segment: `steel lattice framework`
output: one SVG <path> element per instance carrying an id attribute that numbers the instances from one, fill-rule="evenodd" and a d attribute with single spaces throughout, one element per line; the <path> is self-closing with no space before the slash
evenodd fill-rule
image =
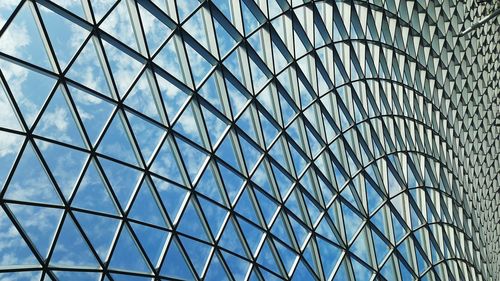
<path id="1" fill-rule="evenodd" d="M 227 280 L 498 280 L 500 276 L 500 194 L 499 190 L 500 112 L 500 34 L 498 18 L 464 36 L 458 35 L 477 19 L 500 6 L 499 2 L 479 3 L 442 0 L 301 1 L 297 0 L 121 0 L 13 0 L 0 3 L 0 280 L 139 280 L 182 279 Z"/>

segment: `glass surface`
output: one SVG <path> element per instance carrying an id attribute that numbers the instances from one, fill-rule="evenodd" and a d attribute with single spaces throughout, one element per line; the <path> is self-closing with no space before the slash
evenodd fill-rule
<path id="1" fill-rule="evenodd" d="M 499 23 L 497 19 L 461 38 L 456 35 L 475 18 L 500 2 L 393 0 L 356 1 L 248 0 L 142 0 L 4 0 L 0 2 L 0 281 L 15 280 L 418 280 L 496 280 L 500 279 L 499 178 L 500 157 L 499 96 Z"/>

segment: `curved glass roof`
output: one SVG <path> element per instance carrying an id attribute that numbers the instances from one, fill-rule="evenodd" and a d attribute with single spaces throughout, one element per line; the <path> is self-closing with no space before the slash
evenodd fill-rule
<path id="1" fill-rule="evenodd" d="M 394 0 L 347 1 L 251 0 L 80 0 L 0 0 L 0 280 L 381 280 L 498 280 L 500 276 L 499 117 L 500 43 L 498 18 L 462 38 L 458 34 L 480 16 L 499 7 L 500 2 L 464 4 L 453 0 L 426 1 Z"/>

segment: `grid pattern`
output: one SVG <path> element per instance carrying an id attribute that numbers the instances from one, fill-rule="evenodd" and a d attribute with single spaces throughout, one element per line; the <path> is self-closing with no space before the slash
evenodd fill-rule
<path id="1" fill-rule="evenodd" d="M 462 38 L 458 34 L 479 18 L 500 6 L 498 0 L 487 3 L 415 0 L 326 1 L 266 0 L 135 0 L 13 0 L 0 3 L 0 280 L 158 280 L 162 279 L 253 280 L 496 280 L 500 279 L 499 105 L 500 32 L 498 18 Z"/>

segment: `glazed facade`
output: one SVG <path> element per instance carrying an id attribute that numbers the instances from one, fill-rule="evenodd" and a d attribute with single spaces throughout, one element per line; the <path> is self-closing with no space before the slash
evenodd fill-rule
<path id="1" fill-rule="evenodd" d="M 439 280 L 498 280 L 500 276 L 500 193 L 499 188 L 500 112 L 500 33 L 498 17 L 464 36 L 460 32 L 499 7 L 500 2 L 383 0 L 357 1 L 240 0 L 183 1 L 173 0 L 0 1 L 0 280 Z"/>

